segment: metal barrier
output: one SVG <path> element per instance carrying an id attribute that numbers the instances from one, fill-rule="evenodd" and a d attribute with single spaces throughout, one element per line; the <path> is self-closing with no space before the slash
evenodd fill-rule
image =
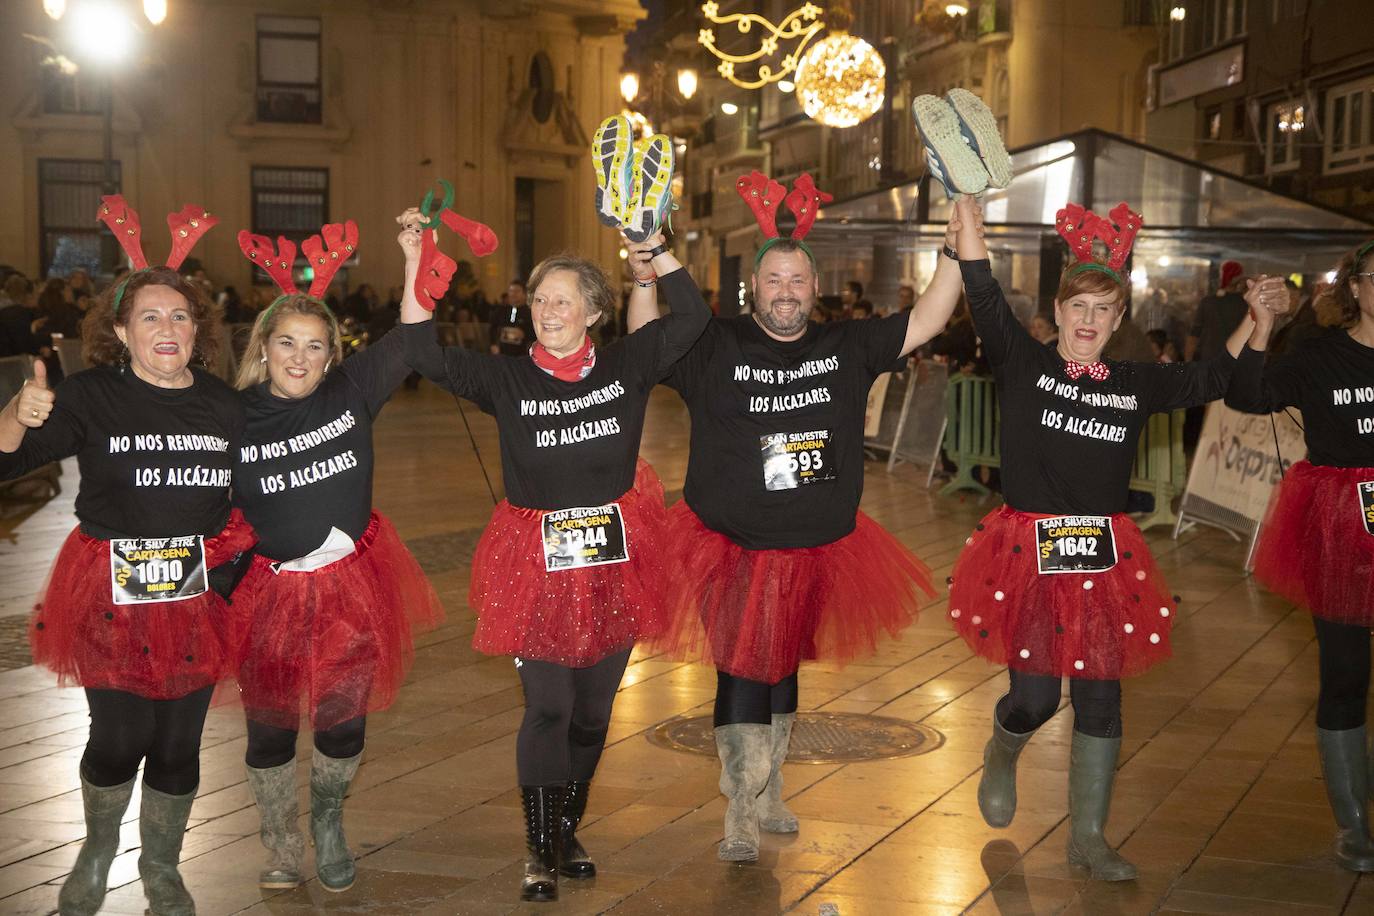
<path id="1" fill-rule="evenodd" d="M 1000 467 L 1000 417 L 994 380 L 988 377 L 960 375 L 950 379 L 945 395 L 946 415 L 945 452 L 957 469 L 953 479 L 941 489 L 940 495 L 948 495 L 963 490 L 971 490 L 981 495 L 990 491 L 973 476 L 976 467 Z M 1154 509 L 1136 521 L 1142 530 L 1157 525 L 1173 525 L 1177 519 L 1172 506 L 1174 497 L 1183 492 L 1186 484 L 1187 468 L 1183 445 L 1184 410 L 1150 416 L 1141 433 L 1129 488 L 1154 496 Z"/>

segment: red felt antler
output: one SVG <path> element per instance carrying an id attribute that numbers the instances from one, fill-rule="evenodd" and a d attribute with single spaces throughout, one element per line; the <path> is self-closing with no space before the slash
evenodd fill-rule
<path id="1" fill-rule="evenodd" d="M 756 170 L 737 179 L 736 186 L 738 193 L 752 212 L 761 230 L 766 238 L 776 238 L 779 234 L 776 224 L 777 211 L 786 194 L 784 186 Z"/>
<path id="2" fill-rule="evenodd" d="M 179 268 L 201 237 L 218 223 L 218 219 L 202 207 L 187 204 L 179 212 L 168 214 L 167 221 L 172 241 L 171 251 L 166 262 L 166 266 L 175 270 Z"/>
<path id="3" fill-rule="evenodd" d="M 472 220 L 446 209 L 442 211 L 440 217 L 445 226 L 462 235 L 475 257 L 485 257 L 497 249 L 499 242 L 494 232 L 485 224 Z"/>
<path id="4" fill-rule="evenodd" d="M 457 268 L 456 262 L 437 248 L 437 230 L 421 230 L 421 252 L 414 284 L 414 291 L 419 304 L 427 310 L 434 311 L 438 301 L 442 299 L 448 290 L 451 280 Z"/>
<path id="5" fill-rule="evenodd" d="M 148 268 L 148 263 L 142 249 L 141 238 L 141 225 L 137 212 L 128 206 L 122 195 L 108 195 L 102 197 L 101 205 L 98 212 L 98 218 L 105 223 L 129 258 L 134 268 L 140 270 Z"/>
<path id="6" fill-rule="evenodd" d="M 1124 265 L 1132 249 L 1135 238 L 1143 223 L 1142 217 L 1131 210 L 1127 203 L 1121 202 L 1109 212 L 1113 231 L 1105 234 L 1101 232 L 1109 227 L 1105 219 L 1099 227 L 1099 234 L 1107 242 L 1109 253 L 1108 266 L 1114 270 L 1120 270 Z"/>
<path id="7" fill-rule="evenodd" d="M 314 276 L 309 289 L 309 295 L 318 299 L 323 297 L 334 277 L 345 261 L 357 250 L 358 234 L 356 222 L 349 220 L 342 224 L 327 224 L 322 227 L 323 241 L 320 235 L 313 235 L 302 242 L 301 249 L 314 271 Z"/>
<path id="8" fill-rule="evenodd" d="M 797 223 L 791 237 L 795 240 L 802 240 L 810 231 L 816 219 L 821 205 L 833 201 L 833 196 L 818 189 L 809 173 L 803 172 L 793 183 L 793 188 L 786 198 L 786 204 L 796 217 Z"/>
<path id="9" fill-rule="evenodd" d="M 292 277 L 292 266 L 295 260 L 296 248 L 295 244 L 284 237 L 278 237 L 277 247 L 275 251 L 270 240 L 265 236 L 252 234 L 247 230 L 241 230 L 238 234 L 237 238 L 240 249 L 249 260 L 266 271 L 283 294 L 295 294 L 299 292 Z"/>
<path id="10" fill-rule="evenodd" d="M 1056 217 L 1056 229 L 1069 245 L 1077 261 L 1092 261 L 1092 241 L 1097 236 L 1100 217 L 1078 204 L 1071 203 L 1058 211 Z"/>

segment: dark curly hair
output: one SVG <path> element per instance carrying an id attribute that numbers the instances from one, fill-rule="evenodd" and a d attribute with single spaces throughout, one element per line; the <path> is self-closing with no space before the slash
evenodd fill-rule
<path id="1" fill-rule="evenodd" d="M 1359 282 L 1355 274 L 1374 270 L 1374 242 L 1369 242 L 1347 253 L 1338 264 L 1334 281 L 1319 297 L 1333 303 L 1339 307 L 1341 321 L 1344 326 L 1351 326 L 1360 318 L 1360 307 L 1358 298 L 1352 290 L 1352 281 Z"/>
<path id="2" fill-rule="evenodd" d="M 114 311 L 113 302 L 120 289 L 120 282 L 113 283 L 102 292 L 82 321 L 82 356 L 89 365 L 115 365 L 127 360 L 127 349 L 115 333 L 115 325 L 126 325 L 139 291 L 148 286 L 166 286 L 179 293 L 188 303 L 196 332 L 192 360 L 207 365 L 213 362 L 218 352 L 219 342 L 213 326 L 220 320 L 219 309 L 196 283 L 187 280 L 170 267 L 156 267 L 128 274 L 118 313 Z"/>

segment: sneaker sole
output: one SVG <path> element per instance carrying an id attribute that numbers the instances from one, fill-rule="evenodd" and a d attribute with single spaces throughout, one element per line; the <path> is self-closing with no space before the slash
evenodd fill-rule
<path id="1" fill-rule="evenodd" d="M 985 190 L 990 176 L 981 159 L 964 138 L 959 117 L 945 100 L 930 95 L 916 97 L 912 105 L 913 117 L 924 144 L 928 165 L 933 173 L 941 182 L 951 198 L 958 194 L 978 194 Z"/>
<path id="2" fill-rule="evenodd" d="M 633 242 L 642 242 L 661 227 L 666 212 L 671 205 L 671 183 L 674 165 L 674 156 L 671 141 L 664 135 L 656 135 L 648 140 L 636 144 L 634 155 L 634 184 L 624 222 L 625 235 Z"/>
<path id="3" fill-rule="evenodd" d="M 1012 164 L 998 129 L 995 116 L 980 98 L 967 90 L 958 88 L 949 91 L 946 98 L 959 119 L 965 135 L 976 153 L 980 156 L 989 176 L 989 186 L 996 188 L 1007 188 L 1013 179 Z"/>
<path id="4" fill-rule="evenodd" d="M 608 226 L 619 228 L 621 224 L 621 215 L 626 208 L 627 177 L 631 163 L 631 127 L 627 119 L 617 114 L 604 120 L 595 133 L 592 146 L 592 156 L 596 177 L 596 189 L 594 203 L 599 221 Z"/>

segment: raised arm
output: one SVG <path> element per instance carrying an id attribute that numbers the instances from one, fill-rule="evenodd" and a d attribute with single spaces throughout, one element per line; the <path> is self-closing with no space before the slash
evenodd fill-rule
<path id="1" fill-rule="evenodd" d="M 487 379 L 489 366 L 485 361 L 494 358 L 478 354 L 461 347 L 440 347 L 434 331 L 434 322 L 418 317 L 430 314 L 419 302 L 415 292 L 422 235 L 423 230 L 410 226 L 407 217 L 418 211 L 409 210 L 399 218 L 405 227 L 397 238 L 405 255 L 405 279 L 401 307 L 401 326 L 396 329 L 403 339 L 405 362 L 409 367 L 449 392 L 476 402 L 485 410 L 491 409 Z"/>
<path id="2" fill-rule="evenodd" d="M 657 301 L 657 277 L 661 275 L 652 264 L 653 256 L 647 253 L 660 242 L 633 243 L 621 235 L 629 253 L 627 260 L 635 281 L 627 307 L 627 333 L 633 333 L 649 322 L 660 317 Z M 660 240 L 663 236 L 659 233 L 650 238 Z M 676 259 L 670 253 L 666 255 L 677 265 Z"/>
<path id="3" fill-rule="evenodd" d="M 644 267 L 648 267 L 655 278 L 655 285 L 662 288 L 670 312 L 665 316 L 657 317 L 657 306 L 652 306 L 655 316 L 637 326 L 631 323 L 627 345 L 634 347 L 651 347 L 653 354 L 652 376 L 658 381 L 696 342 L 709 324 L 711 313 L 694 281 L 669 250 L 656 255 L 651 253 L 654 248 L 666 245 L 663 234 L 656 233 L 642 242 L 634 243 L 626 239 L 632 270 L 637 278 L 645 276 Z M 643 289 L 637 281 L 629 308 L 634 309 L 634 294 L 647 293 L 652 303 L 653 289 Z"/>
<path id="4" fill-rule="evenodd" d="M 19 391 L 0 412 L 0 479 L 9 479 L 20 476 L 46 464 L 75 454 L 84 443 L 84 429 L 78 417 L 60 404 L 54 391 L 47 387 L 46 368 L 40 358 L 34 362 L 34 379 L 26 381 Z M 70 385 L 63 385 L 64 393 L 72 390 Z"/>
<path id="5" fill-rule="evenodd" d="M 1015 317 L 998 283 L 992 275 L 986 245 L 981 232 L 981 221 L 975 223 L 971 218 L 960 221 L 956 247 L 965 290 L 977 332 L 983 343 L 983 351 L 991 365 L 1005 364 L 1014 354 L 1039 346 Z"/>
<path id="6" fill-rule="evenodd" d="M 958 303 L 962 285 L 962 279 L 958 263 L 942 253 L 938 258 L 936 271 L 930 283 L 915 304 L 908 318 L 907 332 L 900 356 L 905 356 L 935 337 L 945 329 Z M 964 196 L 957 200 L 947 228 L 944 247 L 957 251 L 958 236 L 966 222 L 972 223 L 980 240 L 983 234 L 982 209 L 972 197 Z"/>
<path id="7" fill-rule="evenodd" d="M 1290 351 L 1265 365 L 1264 356 L 1270 335 L 1257 329 L 1237 356 L 1237 369 L 1225 394 L 1226 405 L 1242 412 L 1261 414 L 1270 413 L 1298 404 L 1306 379 L 1307 358 L 1298 350 Z M 1266 282 L 1271 304 L 1276 301 L 1275 296 L 1282 291 L 1287 299 L 1281 279 L 1262 277 L 1258 283 L 1252 281 L 1245 297 L 1255 311 L 1252 299 L 1265 295 L 1260 285 Z M 1241 328 L 1227 341 L 1229 350 Z"/>
<path id="8" fill-rule="evenodd" d="M 1277 315 L 1287 310 L 1289 300 L 1281 278 L 1262 278 L 1251 282 L 1245 298 L 1251 309 L 1228 339 L 1226 350 L 1209 360 L 1178 364 L 1148 364 L 1147 370 L 1154 374 L 1150 402 L 1151 409 L 1160 412 L 1204 404 L 1222 398 L 1238 386 L 1243 390 L 1255 390 L 1262 372 L 1262 352 L 1267 346 Z M 1254 356 L 1239 359 L 1244 349 L 1252 349 Z"/>

